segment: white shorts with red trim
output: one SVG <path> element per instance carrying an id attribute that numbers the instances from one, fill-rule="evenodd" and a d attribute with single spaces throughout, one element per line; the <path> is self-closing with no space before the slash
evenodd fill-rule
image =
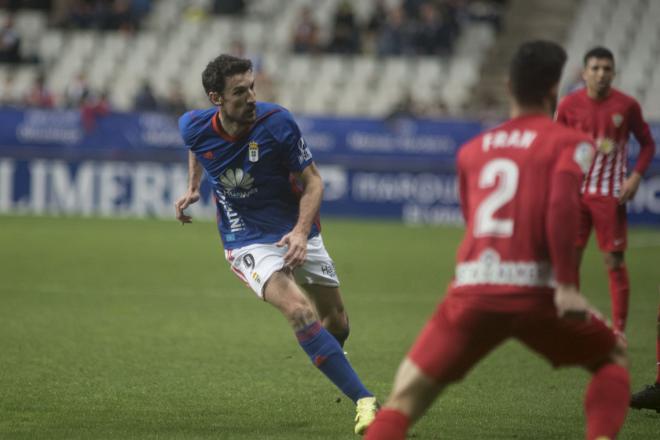
<path id="1" fill-rule="evenodd" d="M 288 247 L 278 247 L 274 244 L 254 244 L 239 248 L 225 251 L 225 256 L 235 274 L 254 291 L 259 298 L 263 298 L 263 289 L 271 275 L 285 267 L 284 258 Z M 339 283 L 334 264 L 323 244 L 323 238 L 319 235 L 308 240 L 307 249 L 307 256 L 304 264 L 294 270 L 294 276 L 298 284 L 313 284 L 331 287 L 338 287 Z"/>

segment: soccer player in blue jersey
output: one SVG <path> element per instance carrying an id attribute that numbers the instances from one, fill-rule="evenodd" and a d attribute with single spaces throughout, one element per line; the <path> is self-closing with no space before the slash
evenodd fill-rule
<path id="1" fill-rule="evenodd" d="M 218 228 L 231 270 L 253 290 L 257 296 L 277 308 L 290 323 L 302 348 L 314 364 L 347 396 L 356 404 L 355 433 L 362 434 L 374 418 L 378 407 L 375 397 L 362 383 L 344 355 L 343 345 L 349 334 L 349 325 L 339 289 L 339 282 L 333 262 L 325 248 L 320 234 L 319 213 L 323 190 L 323 184 L 311 154 L 291 113 L 279 105 L 256 101 L 251 61 L 227 55 L 221 55 L 208 64 L 202 75 L 204 89 L 214 107 L 185 113 L 179 120 L 181 134 L 188 149 L 189 181 L 187 193 L 175 202 L 176 218 L 184 224 L 192 220 L 183 210 L 200 199 L 199 188 L 204 171 L 212 185 L 218 212 Z"/>

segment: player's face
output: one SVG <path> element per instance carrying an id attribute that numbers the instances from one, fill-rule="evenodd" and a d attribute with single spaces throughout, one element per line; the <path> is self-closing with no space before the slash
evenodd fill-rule
<path id="1" fill-rule="evenodd" d="M 256 119 L 256 96 L 254 86 L 254 76 L 252 70 L 226 78 L 226 82 L 225 89 L 220 99 L 223 117 L 236 123 L 242 125 L 251 125 Z"/>
<path id="2" fill-rule="evenodd" d="M 607 94 L 610 88 L 615 75 L 613 61 L 607 58 L 600 58 L 592 57 L 587 60 L 587 63 L 583 71 L 583 78 L 589 91 L 594 95 L 603 96 Z"/>

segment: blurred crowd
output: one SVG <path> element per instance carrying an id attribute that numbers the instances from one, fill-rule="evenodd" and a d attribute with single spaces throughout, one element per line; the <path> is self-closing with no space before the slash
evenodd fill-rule
<path id="1" fill-rule="evenodd" d="M 332 53 L 341 54 L 375 54 L 379 56 L 418 55 L 451 55 L 456 39 L 460 33 L 462 23 L 467 20 L 482 20 L 492 22 L 497 30 L 500 25 L 499 5 L 505 0 L 403 0 L 400 6 L 389 7 L 385 0 L 378 0 L 369 18 L 362 22 L 357 19 L 352 2 L 345 0 L 339 4 L 333 18 L 332 34 L 327 42 L 322 40 L 320 30 L 311 8 L 303 7 L 300 12 L 294 30 L 292 41 L 292 49 L 295 53 L 304 54 Z"/>
<path id="2" fill-rule="evenodd" d="M 392 2 L 376 0 L 369 16 L 358 18 L 352 1 L 344 0 L 339 2 L 328 27 L 323 32 L 315 17 L 315 11 L 308 7 L 301 7 L 291 31 L 291 52 L 298 54 L 324 54 L 395 56 L 407 55 L 451 56 L 462 26 L 468 21 L 488 21 L 499 30 L 501 5 L 507 0 L 402 0 L 398 6 L 391 6 Z M 49 25 L 66 29 L 82 29 L 133 33 L 141 28 L 155 1 L 151 0 L 0 0 L 0 8 L 8 12 L 0 28 L 0 63 L 18 64 L 28 62 L 39 63 L 36 59 L 21 59 L 21 37 L 15 26 L 13 12 L 22 9 L 38 9 L 47 13 Z M 77 108 L 98 113 L 108 112 L 111 107 L 107 91 L 91 90 L 83 72 L 79 73 L 67 88 L 63 96 L 55 96 L 48 90 L 46 72 L 41 73 L 24 96 L 16 96 L 12 91 L 12 76 L 7 74 L 0 84 L 0 105 L 16 105 L 46 108 L 56 107 Z M 187 107 L 181 85 L 173 82 L 166 96 L 157 96 L 149 83 L 145 81 L 134 96 L 133 109 L 137 111 L 156 111 L 179 115 L 185 111 Z M 245 15 L 249 0 L 182 0 L 184 18 L 203 19 L 213 14 Z M 231 43 L 230 54 L 253 59 L 260 100 L 275 100 L 274 83 L 264 69 L 259 54 L 246 53 L 243 43 L 238 39 Z M 392 109 L 392 115 L 415 115 L 427 113 L 408 96 Z"/>

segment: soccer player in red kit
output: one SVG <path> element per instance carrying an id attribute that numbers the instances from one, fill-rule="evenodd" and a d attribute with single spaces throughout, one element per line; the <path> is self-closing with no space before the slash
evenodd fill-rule
<path id="1" fill-rule="evenodd" d="M 446 295 L 399 367 L 391 395 L 367 431 L 366 440 L 403 440 L 411 424 L 417 420 L 446 386 L 462 379 L 475 364 L 505 340 L 513 337 L 556 366 L 582 366 L 592 373 L 585 400 L 587 439 L 614 439 L 624 421 L 629 399 L 629 379 L 624 345 L 592 309 L 577 288 L 577 263 L 574 245 L 579 221 L 580 186 L 594 156 L 594 149 L 587 135 L 553 122 L 551 118 L 556 103 L 558 84 L 567 54 L 555 42 L 531 41 L 520 46 L 510 64 L 511 119 L 470 141 L 459 150 L 457 162 L 461 206 L 466 222 L 465 236 L 458 250 L 455 275 Z"/>
<path id="2" fill-rule="evenodd" d="M 648 126 L 643 118 L 640 106 L 636 100 L 611 86 L 615 73 L 615 62 L 612 52 L 600 46 L 588 51 L 584 57 L 583 78 L 587 87 L 570 94 L 561 101 L 556 116 L 558 122 L 589 134 L 596 144 L 597 150 L 596 156 L 582 186 L 582 215 L 577 243 L 580 259 L 593 225 L 599 247 L 604 254 L 608 275 L 614 329 L 621 333 L 625 330 L 630 289 L 627 269 L 624 263 L 624 253 L 627 242 L 627 227 L 626 202 L 634 197 L 644 173 L 653 158 L 655 145 Z M 627 143 L 631 132 L 641 146 L 635 167 L 628 177 L 627 170 Z"/>

